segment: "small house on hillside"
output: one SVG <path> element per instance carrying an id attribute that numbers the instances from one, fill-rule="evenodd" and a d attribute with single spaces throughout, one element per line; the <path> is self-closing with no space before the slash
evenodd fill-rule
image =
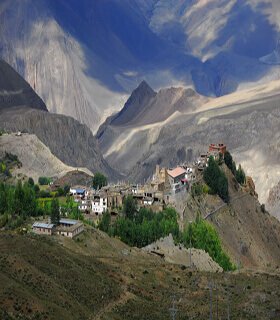
<path id="1" fill-rule="evenodd" d="M 54 224 L 41 222 L 36 222 L 32 225 L 32 229 L 34 233 L 42 235 L 52 235 L 54 234 L 55 226 Z"/>
<path id="2" fill-rule="evenodd" d="M 84 231 L 84 226 L 82 222 L 76 220 L 68 219 L 61 219 L 59 223 L 59 226 L 56 227 L 56 231 L 58 235 L 66 236 L 67 237 L 72 238 L 76 236 Z"/>

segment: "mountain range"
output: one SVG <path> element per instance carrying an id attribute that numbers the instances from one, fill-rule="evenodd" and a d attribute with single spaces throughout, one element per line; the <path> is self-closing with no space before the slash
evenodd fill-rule
<path id="1" fill-rule="evenodd" d="M 211 0 L 187 1 L 139 0 L 71 1 L 57 0 L 39 0 L 35 2 L 30 0 L 2 0 L 0 4 L 1 27 L 0 32 L 0 56 L 16 69 L 42 98 L 51 112 L 69 115 L 88 126 L 94 133 L 107 117 L 120 110 L 129 93 L 144 79 L 156 89 L 177 85 L 191 86 L 198 93 L 208 96 L 220 96 L 255 85 L 279 79 L 279 22 L 277 18 L 280 10 L 278 0 Z"/>

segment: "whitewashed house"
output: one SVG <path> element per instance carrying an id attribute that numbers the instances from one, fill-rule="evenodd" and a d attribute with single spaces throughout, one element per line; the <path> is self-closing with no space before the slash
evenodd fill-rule
<path id="1" fill-rule="evenodd" d="M 94 195 L 92 202 L 92 212 L 98 214 L 96 215 L 101 215 L 103 213 L 107 211 L 108 207 L 108 201 L 106 196 L 104 195 Z"/>

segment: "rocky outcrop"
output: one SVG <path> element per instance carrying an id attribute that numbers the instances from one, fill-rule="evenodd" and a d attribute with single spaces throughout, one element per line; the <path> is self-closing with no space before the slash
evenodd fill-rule
<path id="1" fill-rule="evenodd" d="M 190 253 L 190 250 L 181 245 L 175 245 L 172 235 L 170 234 L 168 237 L 162 238 L 151 244 L 141 249 L 144 251 L 160 256 L 166 261 L 173 264 L 177 264 L 182 265 L 193 268 L 200 271 L 213 272 L 221 272 L 223 269 L 210 257 L 208 253 L 203 250 L 192 248 Z"/>

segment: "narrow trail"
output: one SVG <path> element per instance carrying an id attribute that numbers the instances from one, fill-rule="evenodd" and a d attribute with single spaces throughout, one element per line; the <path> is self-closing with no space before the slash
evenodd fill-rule
<path id="1" fill-rule="evenodd" d="M 115 300 L 110 302 L 95 315 L 91 317 L 91 320 L 102 320 L 102 317 L 106 314 L 112 311 L 117 306 L 126 304 L 128 301 L 134 297 L 134 295 L 128 291 L 127 287 L 122 287 L 123 291 L 119 297 L 119 298 Z"/>

